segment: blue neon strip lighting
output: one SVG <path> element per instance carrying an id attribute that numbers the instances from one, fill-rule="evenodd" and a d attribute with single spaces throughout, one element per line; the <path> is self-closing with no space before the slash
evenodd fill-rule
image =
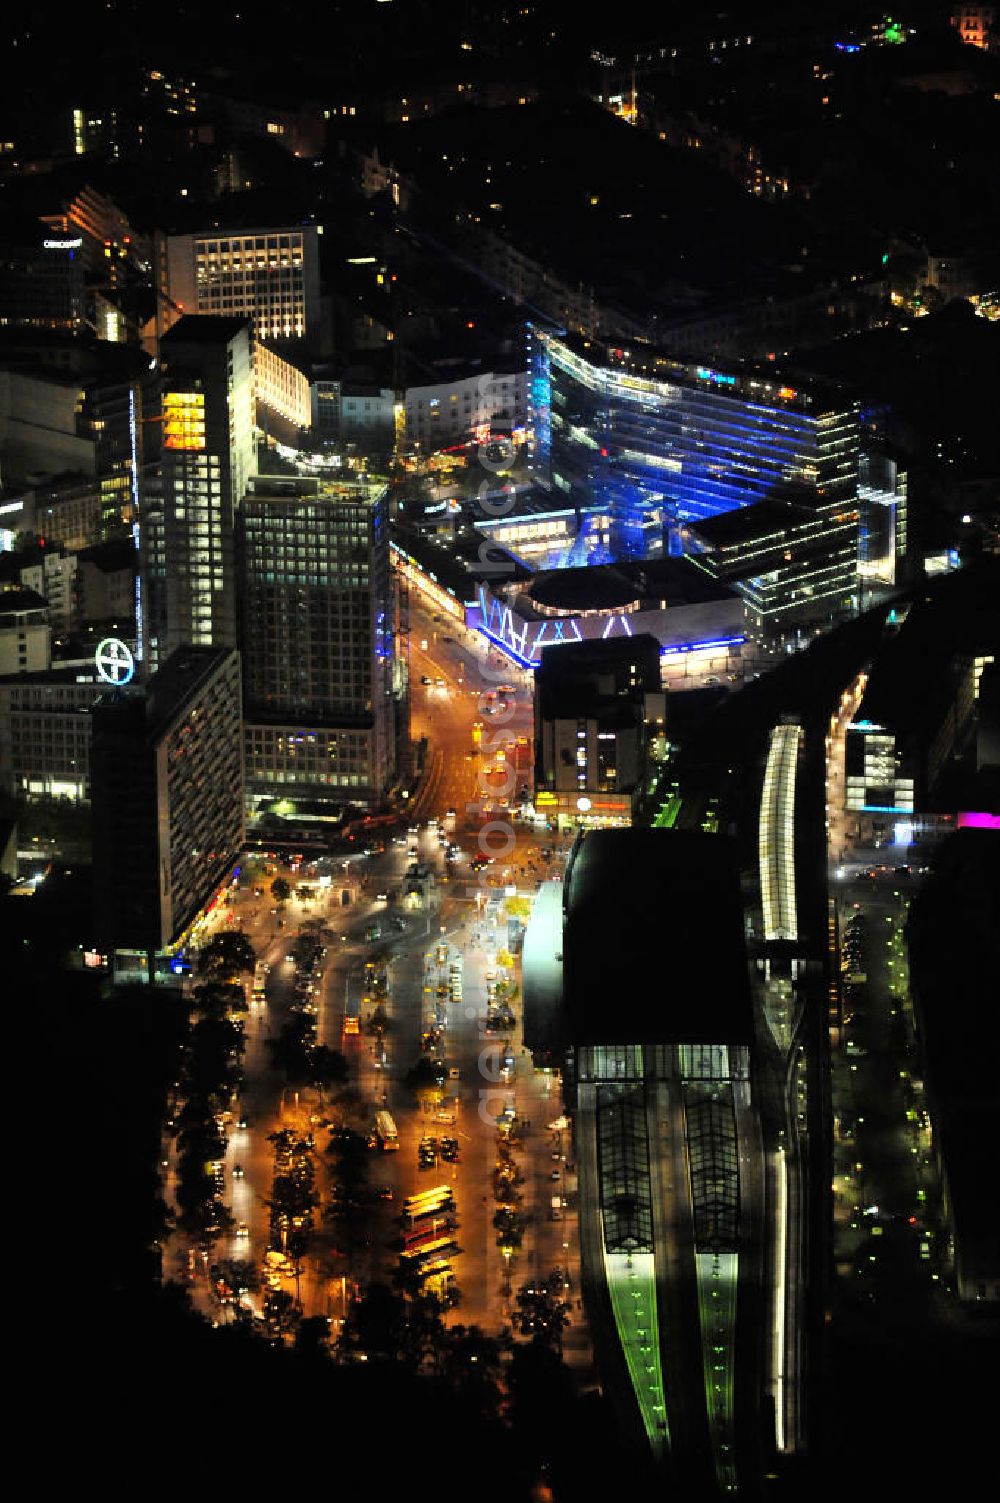
<path id="1" fill-rule="evenodd" d="M 666 656 L 699 651 L 719 647 L 738 645 L 745 643 L 746 639 L 743 634 L 726 638 L 706 640 L 694 643 L 661 648 L 661 656 Z"/>
<path id="2" fill-rule="evenodd" d="M 897 814 L 913 818 L 914 809 L 906 809 L 895 806 L 878 806 L 865 804 L 861 806 L 862 812 L 879 812 Z"/>
<path id="3" fill-rule="evenodd" d="M 510 659 L 526 669 L 534 670 L 538 668 L 539 664 L 524 657 L 513 649 L 503 640 L 485 627 L 480 625 L 474 628 L 506 654 Z"/>
<path id="4" fill-rule="evenodd" d="M 730 386 L 735 386 L 736 380 L 734 375 L 719 373 L 704 367 L 697 367 L 697 374 L 699 378 L 710 381 L 714 383 Z"/>

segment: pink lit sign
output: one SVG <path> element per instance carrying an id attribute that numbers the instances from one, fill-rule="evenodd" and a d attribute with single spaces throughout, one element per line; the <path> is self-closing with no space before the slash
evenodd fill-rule
<path id="1" fill-rule="evenodd" d="M 1000 816 L 984 812 L 959 812 L 957 820 L 958 828 L 968 828 L 1000 830 Z"/>

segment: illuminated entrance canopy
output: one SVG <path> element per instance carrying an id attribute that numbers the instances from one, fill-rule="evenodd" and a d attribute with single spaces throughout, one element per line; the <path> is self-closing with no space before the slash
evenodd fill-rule
<path id="1" fill-rule="evenodd" d="M 124 641 L 117 638 L 105 638 L 98 645 L 95 656 L 97 671 L 100 679 L 117 687 L 122 687 L 131 681 L 135 672 L 135 665 L 132 653 Z"/>

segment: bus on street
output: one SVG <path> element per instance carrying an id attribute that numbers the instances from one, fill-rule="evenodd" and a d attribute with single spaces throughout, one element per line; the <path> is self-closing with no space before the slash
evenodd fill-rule
<path id="1" fill-rule="evenodd" d="M 449 1253 L 458 1251 L 453 1232 L 445 1232 L 441 1236 L 432 1239 L 410 1249 L 404 1249 L 400 1257 L 411 1263 L 422 1264 L 428 1259 L 437 1260 Z"/>
<path id="2" fill-rule="evenodd" d="M 455 1205 L 452 1189 L 447 1185 L 442 1185 L 409 1197 L 404 1203 L 403 1218 L 405 1224 L 412 1225 L 428 1218 L 454 1209 Z"/>

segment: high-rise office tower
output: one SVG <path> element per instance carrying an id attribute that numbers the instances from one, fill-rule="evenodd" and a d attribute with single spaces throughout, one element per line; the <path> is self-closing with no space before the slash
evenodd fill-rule
<path id="1" fill-rule="evenodd" d="M 237 642 L 234 536 L 235 515 L 255 463 L 250 327 L 243 319 L 190 316 L 181 320 L 161 341 L 161 390 L 162 442 L 160 476 L 147 482 L 140 537 L 144 560 L 145 637 L 149 664 L 154 669 L 180 646 L 233 647 Z"/>
<path id="2" fill-rule="evenodd" d="M 834 386 L 789 387 L 779 379 L 727 373 L 681 363 L 650 351 L 607 350 L 532 328 L 530 338 L 532 373 L 530 395 L 535 467 L 566 505 L 606 508 L 610 521 L 610 547 L 616 560 L 683 551 L 685 526 L 763 500 L 853 506 L 857 497 L 859 428 L 857 408 Z"/>
<path id="3" fill-rule="evenodd" d="M 140 962 L 133 968 L 144 974 L 151 959 L 174 946 L 238 861 L 243 842 L 243 796 L 240 669 L 237 651 L 188 646 L 174 653 L 143 689 L 111 690 L 94 706 L 91 769 L 94 833 L 94 873 L 97 931 L 100 949 L 116 955 L 116 970 L 127 969 L 130 951 Z"/>
<path id="4" fill-rule="evenodd" d="M 76 232 L 66 235 L 56 234 L 33 215 L 21 215 L 7 210 L 0 220 L 0 326 L 79 332 L 83 326 L 85 311 L 84 265 L 82 255 L 82 237 Z"/>
<path id="5" fill-rule="evenodd" d="M 239 509 L 238 532 L 248 794 L 368 801 L 376 800 L 386 788 L 394 766 L 393 609 L 389 572 L 385 485 L 364 480 L 330 482 L 310 477 L 256 477 Z"/>
<path id="6" fill-rule="evenodd" d="M 160 317 L 167 328 L 175 309 L 187 314 L 242 317 L 252 321 L 256 338 L 269 342 L 299 344 L 316 341 L 320 327 L 320 298 L 318 228 L 314 225 L 288 225 L 277 227 L 220 230 L 216 228 L 193 234 L 156 235 L 154 249 Z"/>

